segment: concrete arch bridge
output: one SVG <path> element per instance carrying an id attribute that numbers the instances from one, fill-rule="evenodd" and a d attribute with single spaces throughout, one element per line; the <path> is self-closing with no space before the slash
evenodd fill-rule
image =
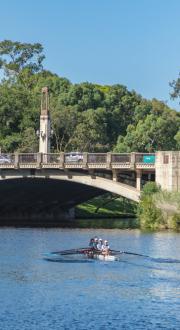
<path id="1" fill-rule="evenodd" d="M 149 180 L 160 180 L 163 174 L 160 171 L 160 161 L 167 160 L 168 155 L 171 164 L 172 153 L 164 152 L 153 154 L 136 153 L 126 154 L 105 153 L 103 154 L 71 152 L 73 153 L 47 154 L 38 153 L 34 154 L 0 154 L 0 206 L 1 212 L 0 219 L 4 219 L 16 217 L 26 218 L 44 214 L 44 217 L 48 213 L 53 217 L 60 213 L 65 217 L 71 213 L 74 206 L 96 196 L 108 191 L 138 202 L 140 197 L 140 191 L 143 183 Z"/>

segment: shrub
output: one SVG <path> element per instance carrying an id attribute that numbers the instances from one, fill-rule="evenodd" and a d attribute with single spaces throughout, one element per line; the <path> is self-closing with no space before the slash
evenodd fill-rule
<path id="1" fill-rule="evenodd" d="M 148 182 L 144 187 L 141 195 L 141 199 L 138 207 L 137 214 L 138 217 L 140 221 L 140 224 L 141 228 L 146 229 L 155 230 L 165 225 L 164 222 L 162 213 L 160 209 L 156 207 L 154 199 L 154 194 L 160 191 L 160 188 L 153 182 Z"/>
<path id="2" fill-rule="evenodd" d="M 172 229 L 176 230 L 180 230 L 180 213 L 177 214 L 176 212 L 172 217 L 171 222 L 170 220 L 170 225 Z"/>

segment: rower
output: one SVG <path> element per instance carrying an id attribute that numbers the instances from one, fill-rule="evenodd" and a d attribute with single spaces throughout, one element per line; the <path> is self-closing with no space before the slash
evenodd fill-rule
<path id="1" fill-rule="evenodd" d="M 93 248 L 94 246 L 94 238 L 91 238 L 89 243 L 89 247 Z"/>
<path id="2" fill-rule="evenodd" d="M 97 249 L 100 251 L 102 251 L 102 247 L 103 243 L 102 245 L 102 239 L 100 237 L 98 240 Z"/>
<path id="3" fill-rule="evenodd" d="M 110 253 L 110 247 L 107 240 L 105 240 L 103 241 L 102 250 L 102 254 L 105 255 L 109 255 Z"/>
<path id="4" fill-rule="evenodd" d="M 98 241 L 98 237 L 94 237 L 94 246 L 93 244 L 94 249 L 97 249 Z"/>
<path id="5" fill-rule="evenodd" d="M 95 238 L 91 238 L 89 244 L 90 249 L 87 253 L 88 258 L 93 258 L 94 252 L 96 249 L 97 251 L 98 237 L 93 237 Z"/>

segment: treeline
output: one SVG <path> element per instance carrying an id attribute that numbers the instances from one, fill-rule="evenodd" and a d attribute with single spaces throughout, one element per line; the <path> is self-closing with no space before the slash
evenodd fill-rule
<path id="1" fill-rule="evenodd" d="M 105 152 L 109 151 L 124 152 L 138 151 L 143 152 L 152 152 L 158 150 L 180 150 L 180 113 L 171 109 L 164 103 L 155 99 L 148 101 L 134 91 L 130 91 L 122 85 L 103 86 L 86 82 L 79 84 L 73 84 L 67 79 L 43 69 L 42 63 L 44 59 L 43 48 L 41 44 L 29 44 L 5 40 L 0 43 L 0 69 L 5 73 L 0 83 L 0 146 L 3 152 L 12 152 L 16 151 L 27 152 L 36 152 L 38 148 L 38 140 L 36 133 L 39 127 L 41 87 L 48 86 L 50 93 L 50 110 L 54 134 L 52 138 L 52 151 L 55 152 L 75 150 L 93 152 Z M 177 89 L 176 82 L 173 87 Z"/>

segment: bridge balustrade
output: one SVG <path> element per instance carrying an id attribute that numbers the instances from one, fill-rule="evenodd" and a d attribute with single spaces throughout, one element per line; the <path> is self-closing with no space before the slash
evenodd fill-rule
<path id="1" fill-rule="evenodd" d="M 87 162 L 90 163 L 106 163 L 107 161 L 107 154 L 105 153 L 88 153 Z"/>
<path id="2" fill-rule="evenodd" d="M 18 163 L 23 164 L 34 164 L 38 162 L 37 155 L 39 154 L 35 153 L 25 153 L 21 154 L 17 154 L 18 158 Z"/>
<path id="3" fill-rule="evenodd" d="M 125 153 L 121 154 L 115 153 L 87 153 L 75 152 L 67 153 L 61 152 L 59 153 L 50 153 L 46 154 L 38 153 L 30 153 L 0 154 L 0 168 L 16 168 L 20 167 L 25 168 L 38 168 L 42 167 L 47 168 L 87 168 L 87 167 L 92 168 L 120 169 L 121 168 L 130 169 L 134 168 L 139 169 L 155 169 L 155 153 Z"/>
<path id="4" fill-rule="evenodd" d="M 55 164 L 60 162 L 60 154 L 56 153 L 53 153 L 49 154 L 42 154 L 42 163 L 45 164 L 43 163 L 48 164 Z"/>
<path id="5" fill-rule="evenodd" d="M 130 163 L 131 161 L 131 154 L 113 154 L 115 153 L 111 154 L 111 162 L 114 163 Z"/>

